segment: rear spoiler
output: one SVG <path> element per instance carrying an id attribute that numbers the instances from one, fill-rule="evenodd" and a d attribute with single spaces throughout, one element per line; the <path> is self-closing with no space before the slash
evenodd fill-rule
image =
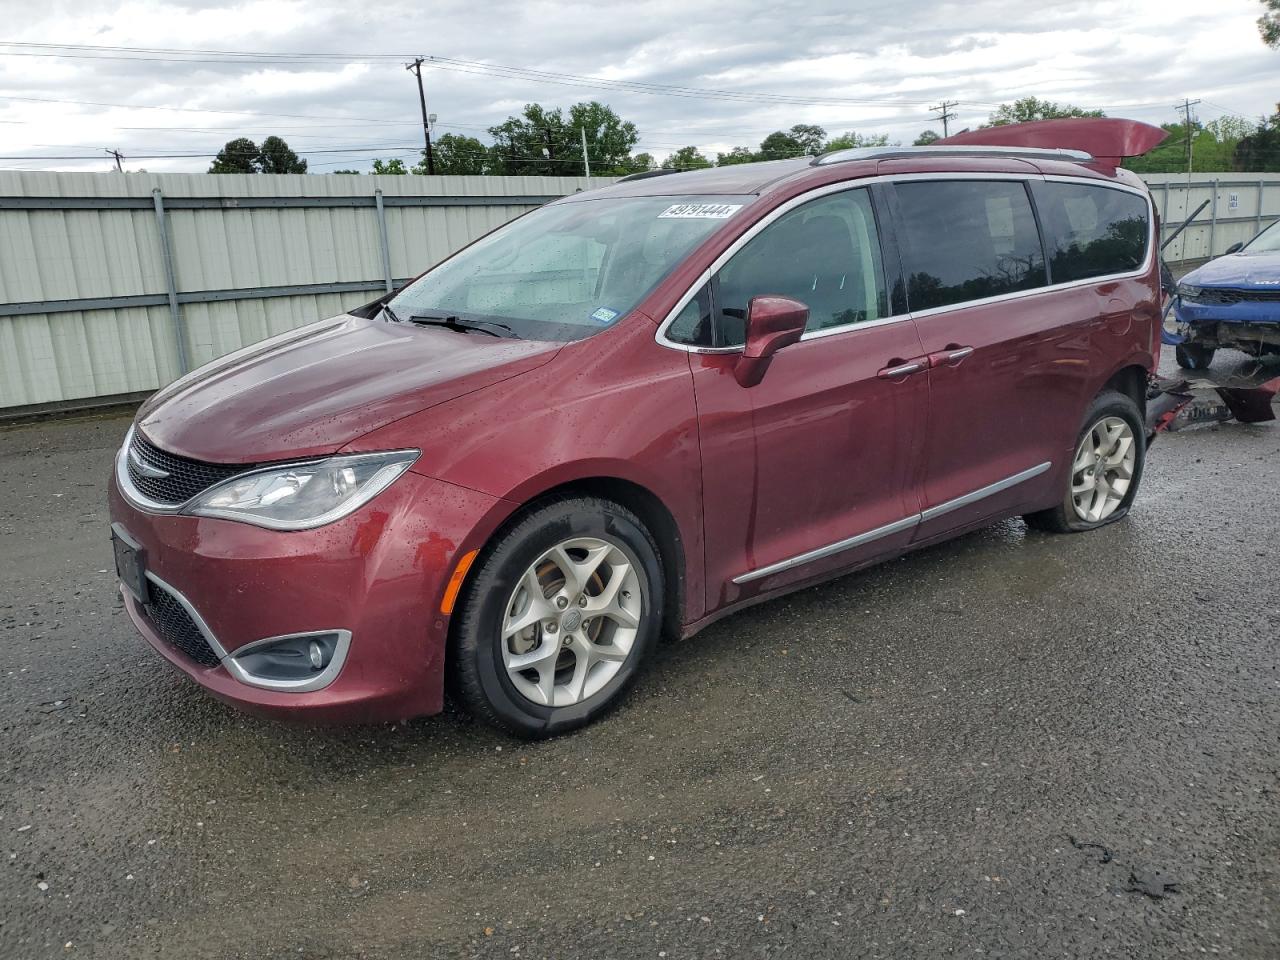
<path id="1" fill-rule="evenodd" d="M 1124 158 L 1140 156 L 1148 152 L 1167 138 L 1168 132 L 1159 127 L 1133 120 L 1105 118 L 1065 118 L 995 126 L 960 133 L 934 142 L 936 146 L 966 145 L 1066 149 L 1082 151 L 1091 155 L 1096 163 L 1116 168 Z"/>

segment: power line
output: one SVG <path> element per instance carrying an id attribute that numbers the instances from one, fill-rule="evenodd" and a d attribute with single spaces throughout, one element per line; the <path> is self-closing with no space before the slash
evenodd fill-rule
<path id="1" fill-rule="evenodd" d="M 948 101 L 944 100 L 940 105 L 928 107 L 929 112 L 939 112 L 939 118 L 943 125 L 944 132 L 943 135 L 945 139 L 949 134 L 949 120 L 955 118 L 956 114 L 949 109 L 958 105 L 958 101 Z"/>

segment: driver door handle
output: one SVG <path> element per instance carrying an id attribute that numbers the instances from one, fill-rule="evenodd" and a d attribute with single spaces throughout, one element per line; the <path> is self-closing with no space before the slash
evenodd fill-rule
<path id="1" fill-rule="evenodd" d="M 880 369 L 877 373 L 877 377 L 881 379 L 894 380 L 903 379 L 913 374 L 927 370 L 931 364 L 927 356 L 906 361 L 898 360 L 891 360 L 890 365 Z"/>
<path id="2" fill-rule="evenodd" d="M 975 348 L 971 346 L 950 345 L 944 350 L 932 353 L 927 356 L 928 366 L 934 368 L 945 366 L 955 366 L 975 352 Z"/>

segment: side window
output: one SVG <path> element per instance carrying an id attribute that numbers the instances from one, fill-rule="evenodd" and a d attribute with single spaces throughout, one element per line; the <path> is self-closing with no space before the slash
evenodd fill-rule
<path id="1" fill-rule="evenodd" d="M 1044 232 L 1052 282 L 1058 283 L 1133 271 L 1141 267 L 1146 258 L 1149 236 L 1149 210 L 1147 201 L 1139 195 L 1125 191 L 1081 183 L 1055 182 L 1032 183 L 1032 190 Z"/>
<path id="2" fill-rule="evenodd" d="M 714 346 L 710 305 L 709 286 L 704 284 L 673 320 L 665 332 L 667 339 L 679 343 L 695 346 Z"/>
<path id="3" fill-rule="evenodd" d="M 745 342 L 745 322 L 751 298 L 767 294 L 781 295 L 805 303 L 811 311 L 807 330 L 819 330 L 878 319 L 890 313 L 880 249 L 870 198 L 866 189 L 854 189 L 810 201 L 783 215 L 755 236 L 723 266 L 716 276 L 717 328 L 722 345 L 739 345 Z"/>
<path id="4" fill-rule="evenodd" d="M 1033 211 L 1022 181 L 936 180 L 895 184 L 901 215 L 909 309 L 922 310 L 1043 286 L 1047 283 L 1043 253 Z"/>

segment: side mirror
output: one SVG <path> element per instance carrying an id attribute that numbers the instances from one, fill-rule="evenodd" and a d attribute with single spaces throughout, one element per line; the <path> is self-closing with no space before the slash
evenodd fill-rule
<path id="1" fill-rule="evenodd" d="M 1234 254 L 1242 249 L 1244 245 L 1243 242 L 1236 242 L 1227 248 L 1225 252 L 1226 255 Z"/>
<path id="2" fill-rule="evenodd" d="M 755 386 L 761 381 L 775 353 L 784 347 L 795 343 L 801 339 L 809 318 L 809 308 L 801 302 L 780 296 L 765 295 L 752 298 L 748 310 L 745 348 L 734 369 L 735 379 L 743 387 Z"/>

